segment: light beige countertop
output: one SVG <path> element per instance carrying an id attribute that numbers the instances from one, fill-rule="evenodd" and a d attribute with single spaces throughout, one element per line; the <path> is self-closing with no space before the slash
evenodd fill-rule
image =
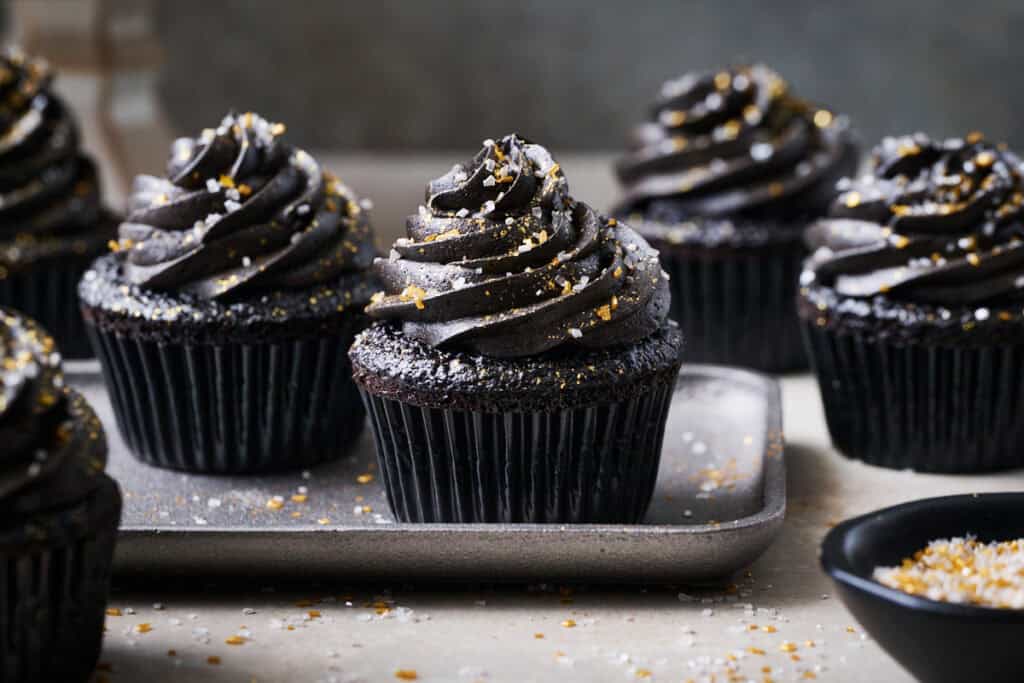
<path id="1" fill-rule="evenodd" d="M 224 586 L 197 592 L 172 592 L 158 587 L 116 593 L 111 604 L 121 616 L 110 616 L 98 680 L 161 683 L 165 681 L 395 681 L 398 670 L 414 671 L 420 681 L 758 681 L 861 681 L 895 683 L 913 680 L 860 631 L 817 566 L 818 545 L 831 524 L 846 517 L 912 499 L 954 493 L 1024 489 L 1024 472 L 984 476 L 938 476 L 876 469 L 843 459 L 830 448 L 815 384 L 807 375 L 783 379 L 789 494 L 788 518 L 776 544 L 729 588 L 579 588 L 559 591 L 559 586 L 480 588 L 319 586 L 239 592 Z M 242 644 L 228 643 L 236 635 Z M 715 679 L 700 677 L 714 671 Z"/>

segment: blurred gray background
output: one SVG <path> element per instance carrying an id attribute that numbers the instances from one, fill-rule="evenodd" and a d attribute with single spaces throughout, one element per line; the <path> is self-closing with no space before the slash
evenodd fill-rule
<path id="1" fill-rule="evenodd" d="M 759 59 L 779 69 L 801 96 L 850 115 L 868 148 L 883 135 L 921 130 L 940 137 L 980 130 L 1024 150 L 1024 129 L 1017 123 L 1024 101 L 1018 82 L 1024 68 L 1024 0 L 978 0 L 957 5 L 931 0 L 657 2 L 598 0 L 445 0 L 0 0 L 0 16 L 7 38 L 49 58 L 59 70 L 58 88 L 69 98 L 82 124 L 84 144 L 99 160 L 109 201 L 120 207 L 135 173 L 162 172 L 171 138 L 216 124 L 227 110 L 253 110 L 287 124 L 289 139 L 311 151 L 361 194 L 373 198 L 379 241 L 384 246 L 404 231 L 404 219 L 422 199 L 425 182 L 472 154 L 481 140 L 515 130 L 549 146 L 565 168 L 574 194 L 602 209 L 612 205 L 620 191 L 609 169 L 633 125 L 645 115 L 662 81 L 687 71 Z"/>
<path id="2" fill-rule="evenodd" d="M 289 123 L 290 132 L 307 147 L 388 150 L 461 148 L 514 129 L 561 149 L 602 150 L 619 148 L 630 125 L 644 113 L 662 80 L 687 70 L 709 68 L 739 60 L 762 60 L 777 68 L 801 95 L 851 115 L 868 145 L 884 134 L 921 130 L 938 135 L 955 135 L 976 129 L 1024 148 L 1024 132 L 1018 122 L 1024 99 L 1018 80 L 1024 68 L 1024 0 L 994 0 L 954 3 L 925 0 L 691 2 L 584 0 L 500 2 L 496 0 L 307 0 L 299 3 L 276 0 L 182 0 L 158 3 L 156 28 L 167 55 L 158 90 L 172 125 L 185 131 L 204 127 L 230 107 L 253 108 Z"/>

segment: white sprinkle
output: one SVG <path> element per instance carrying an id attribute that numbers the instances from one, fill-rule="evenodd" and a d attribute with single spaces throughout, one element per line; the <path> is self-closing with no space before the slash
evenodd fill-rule
<path id="1" fill-rule="evenodd" d="M 207 504 L 209 508 L 214 509 L 221 507 L 222 503 L 221 499 L 217 498 L 208 498 Z"/>
<path id="2" fill-rule="evenodd" d="M 206 180 L 206 186 L 207 190 L 211 193 L 215 193 L 220 192 L 221 186 L 217 180 L 211 178 Z"/>
<path id="3" fill-rule="evenodd" d="M 310 206 L 307 204 L 301 204 L 295 208 L 298 215 L 304 215 L 308 214 L 310 210 Z M 224 204 L 227 206 L 227 203 Z"/>
<path id="4" fill-rule="evenodd" d="M 578 328 L 573 327 L 568 329 L 568 333 L 574 338 L 581 338 L 583 335 L 582 331 Z"/>
<path id="5" fill-rule="evenodd" d="M 975 318 L 980 321 L 984 321 L 990 318 L 990 310 L 986 308 L 978 308 L 975 312 Z"/>
<path id="6" fill-rule="evenodd" d="M 247 268 L 251 267 L 252 263 L 252 261 L 250 257 L 246 256 L 247 257 L 243 257 L 241 262 L 243 267 Z"/>
<path id="7" fill-rule="evenodd" d="M 757 161 L 764 161 L 768 159 L 773 155 L 774 151 L 771 145 L 767 143 L 756 143 L 750 147 L 750 156 Z"/>

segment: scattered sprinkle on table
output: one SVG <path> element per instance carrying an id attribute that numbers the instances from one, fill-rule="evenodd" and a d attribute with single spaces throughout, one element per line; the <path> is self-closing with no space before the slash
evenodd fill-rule
<path id="1" fill-rule="evenodd" d="M 573 628 L 577 625 L 576 624 L 575 620 L 571 619 L 567 619 L 561 622 L 561 626 L 562 626 L 566 628 Z"/>
<path id="2" fill-rule="evenodd" d="M 881 583 L 909 594 L 945 602 L 968 604 L 1007 609 L 1024 609 L 1024 539 L 984 543 L 970 536 L 935 540 L 896 567 L 876 567 L 873 577 Z"/>

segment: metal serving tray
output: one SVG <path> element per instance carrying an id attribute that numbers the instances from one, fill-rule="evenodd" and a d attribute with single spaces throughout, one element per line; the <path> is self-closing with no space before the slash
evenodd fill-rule
<path id="1" fill-rule="evenodd" d="M 632 582 L 695 581 L 723 577 L 750 564 L 767 548 L 781 527 L 785 510 L 785 479 L 780 392 L 776 381 L 748 371 L 714 366 L 683 366 L 669 419 L 657 489 L 645 522 L 639 525 L 516 525 L 400 524 L 392 520 L 376 470 L 373 442 L 367 427 L 352 458 L 289 475 L 242 477 L 192 475 L 150 467 L 133 460 L 119 434 L 96 363 L 68 363 L 68 382 L 84 393 L 106 426 L 110 449 L 109 473 L 119 481 L 124 495 L 122 526 L 115 559 L 115 573 L 126 578 L 164 576 L 284 578 L 521 581 L 559 580 Z"/>

